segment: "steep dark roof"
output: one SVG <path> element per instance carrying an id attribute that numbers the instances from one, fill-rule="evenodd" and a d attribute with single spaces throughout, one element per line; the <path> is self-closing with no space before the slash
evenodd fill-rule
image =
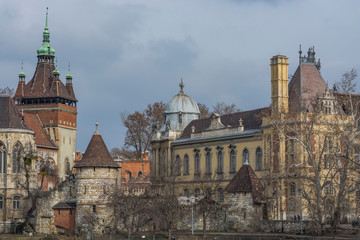
<path id="1" fill-rule="evenodd" d="M 109 152 L 100 134 L 96 131 L 94 135 L 93 135 L 87 148 L 82 159 L 74 166 L 74 168 L 89 167 L 106 167 L 119 168 L 120 166 L 114 161 Z"/>
<path id="2" fill-rule="evenodd" d="M 292 78 L 289 84 L 289 89 L 288 87 L 289 95 L 289 102 L 290 108 L 296 109 L 300 109 L 300 105 L 302 108 L 307 107 L 311 111 L 314 109 L 310 106 L 313 101 L 318 97 L 322 96 L 327 86 L 319 71 L 317 69 L 314 64 L 309 64 L 301 63 Z"/>
<path id="3" fill-rule="evenodd" d="M 243 120 L 244 130 L 256 129 L 260 129 L 261 123 L 261 114 L 268 109 L 266 108 L 259 108 L 261 109 L 249 110 L 251 111 L 238 112 L 230 114 L 226 114 L 221 116 L 221 123 L 227 126 L 235 127 L 239 127 L 239 121 L 240 117 Z M 194 120 L 187 125 L 179 139 L 183 139 L 190 138 L 192 131 L 192 127 L 195 126 L 195 133 L 200 133 L 206 130 L 210 126 L 211 122 L 211 118 L 202 119 Z"/>
<path id="4" fill-rule="evenodd" d="M 36 114 L 35 114 L 24 112 L 24 120 L 26 124 L 31 130 L 35 132 L 35 144 L 40 147 L 45 147 L 58 149 L 58 146 L 54 143 L 51 140 L 49 136 L 45 131 L 42 126 L 42 124 L 40 120 Z"/>
<path id="5" fill-rule="evenodd" d="M 236 174 L 230 182 L 226 187 L 225 190 L 229 193 L 241 193 L 239 192 L 248 193 L 252 193 L 254 202 L 259 203 L 263 202 L 264 200 L 263 192 L 265 190 L 263 186 L 253 170 L 250 165 L 243 165 Z"/>
<path id="6" fill-rule="evenodd" d="M 73 101 L 77 101 L 73 92 L 69 92 L 65 85 L 64 85 L 62 81 L 56 81 L 53 72 L 55 69 L 54 63 L 44 62 L 39 62 L 35 71 L 33 78 L 25 85 L 24 90 L 24 96 L 18 95 L 22 92 L 17 90 L 14 99 L 23 99 L 46 98 L 53 98 L 55 97 L 67 99 Z"/>
<path id="7" fill-rule="evenodd" d="M 57 204 L 53 206 L 53 209 L 72 209 L 76 208 L 76 200 L 72 200 L 70 201 L 61 201 L 57 203 Z"/>
<path id="8" fill-rule="evenodd" d="M 0 128 L 8 128 L 21 129 L 25 129 L 29 130 L 22 118 L 16 107 L 14 102 L 11 97 L 5 96 L 7 97 L 1 96 L 0 97 Z"/>

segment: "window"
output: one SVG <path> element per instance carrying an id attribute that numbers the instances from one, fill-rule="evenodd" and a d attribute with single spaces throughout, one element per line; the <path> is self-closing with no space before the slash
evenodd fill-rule
<path id="1" fill-rule="evenodd" d="M 85 185 L 84 188 L 84 194 L 86 194 L 87 190 Z"/>
<path id="2" fill-rule="evenodd" d="M 189 158 L 187 154 L 184 156 L 184 175 L 188 175 L 189 173 Z"/>
<path id="3" fill-rule="evenodd" d="M 236 154 L 235 150 L 231 150 L 230 153 L 230 173 L 235 173 L 236 171 Z"/>
<path id="4" fill-rule="evenodd" d="M 70 215 L 72 215 L 72 209 L 70 209 Z"/>
<path id="5" fill-rule="evenodd" d="M 262 150 L 259 146 L 256 150 L 256 170 L 262 170 L 263 166 L 262 154 Z"/>
<path id="6" fill-rule="evenodd" d="M 325 186 L 325 194 L 328 195 L 332 195 L 333 193 L 333 186 L 331 182 L 327 182 Z"/>
<path id="7" fill-rule="evenodd" d="M 5 146 L 1 141 L 0 143 L 0 173 L 4 173 L 6 172 L 7 158 L 6 160 L 7 155 L 6 151 Z"/>
<path id="8" fill-rule="evenodd" d="M 162 176 L 166 176 L 166 154 L 164 150 L 162 153 L 161 165 L 162 169 Z"/>
<path id="9" fill-rule="evenodd" d="M 106 194 L 106 186 L 103 186 L 103 193 Z"/>
<path id="10" fill-rule="evenodd" d="M 224 195 L 223 190 L 224 189 L 220 188 L 218 190 L 218 200 L 219 202 L 223 202 L 224 200 Z"/>
<path id="11" fill-rule="evenodd" d="M 138 175 L 139 178 L 142 177 L 142 171 L 140 171 L 139 170 Z"/>
<path id="12" fill-rule="evenodd" d="M 248 166 L 249 162 L 249 152 L 247 148 L 246 147 L 243 151 L 243 164 L 247 164 Z"/>
<path id="13" fill-rule="evenodd" d="M 290 184 L 290 196 L 295 196 L 296 194 L 296 183 L 292 182 Z"/>
<path id="14" fill-rule="evenodd" d="M 3 198 L 4 197 L 0 196 L 0 209 L 3 209 Z"/>
<path id="15" fill-rule="evenodd" d="M 211 174 L 211 154 L 209 150 L 208 153 L 207 151 L 205 158 L 206 156 L 206 172 L 207 174 Z"/>
<path id="16" fill-rule="evenodd" d="M 13 199 L 13 209 L 20 209 L 20 197 L 18 196 L 14 196 Z"/>
<path id="17" fill-rule="evenodd" d="M 60 215 L 60 209 L 58 209 L 58 215 Z"/>
<path id="18" fill-rule="evenodd" d="M 13 169 L 13 173 L 20 173 L 21 161 L 20 161 L 21 159 L 22 147 L 20 143 L 18 142 L 14 145 L 12 157 Z"/>
<path id="19" fill-rule="evenodd" d="M 92 207 L 93 213 L 96 213 L 96 205 L 93 205 Z"/>
<path id="20" fill-rule="evenodd" d="M 287 143 L 288 144 L 287 149 L 288 155 L 287 153 L 289 164 L 294 164 L 295 162 L 295 144 L 294 139 L 289 139 Z"/>
<path id="21" fill-rule="evenodd" d="M 175 165 L 175 174 L 177 175 L 181 175 L 181 171 L 180 162 L 181 162 L 180 157 L 179 155 L 176 156 Z"/>
<path id="22" fill-rule="evenodd" d="M 194 174 L 200 174 L 200 154 L 198 153 L 196 153 L 194 159 L 195 157 L 194 165 L 195 163 L 194 170 Z"/>
<path id="23" fill-rule="evenodd" d="M 195 189 L 195 197 L 199 197 L 200 195 L 200 189 L 196 188 L 198 189 Z"/>
<path id="24" fill-rule="evenodd" d="M 218 165 L 217 172 L 219 173 L 223 173 L 224 164 L 223 159 L 223 151 L 219 150 L 217 154 Z"/>
<path id="25" fill-rule="evenodd" d="M 189 190 L 188 189 L 184 189 L 184 196 L 189 197 Z"/>

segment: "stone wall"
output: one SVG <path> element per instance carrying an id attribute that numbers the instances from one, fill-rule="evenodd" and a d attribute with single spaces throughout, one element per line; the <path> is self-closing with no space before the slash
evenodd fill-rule
<path id="1" fill-rule="evenodd" d="M 315 225 L 313 221 L 303 220 L 305 221 L 297 221 L 283 220 L 285 221 L 277 220 L 261 220 L 261 230 L 265 232 L 275 232 L 296 233 L 300 233 L 301 231 L 301 226 L 302 224 L 303 233 L 310 233 L 314 231 L 314 229 Z"/>

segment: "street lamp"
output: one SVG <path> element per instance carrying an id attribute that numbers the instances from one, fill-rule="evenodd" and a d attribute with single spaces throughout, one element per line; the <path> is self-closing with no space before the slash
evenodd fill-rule
<path id="1" fill-rule="evenodd" d="M 281 211 L 281 216 L 282 230 L 282 234 L 284 231 L 284 222 L 283 217 L 284 211 L 281 209 L 280 213 Z"/>

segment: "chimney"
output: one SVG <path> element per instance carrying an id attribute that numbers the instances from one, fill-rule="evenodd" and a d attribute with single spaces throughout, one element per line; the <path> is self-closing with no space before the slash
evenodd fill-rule
<path id="1" fill-rule="evenodd" d="M 272 57 L 270 61 L 271 71 L 271 99 L 272 113 L 276 114 L 277 113 L 288 113 L 288 57 L 281 55 L 277 55 Z"/>

